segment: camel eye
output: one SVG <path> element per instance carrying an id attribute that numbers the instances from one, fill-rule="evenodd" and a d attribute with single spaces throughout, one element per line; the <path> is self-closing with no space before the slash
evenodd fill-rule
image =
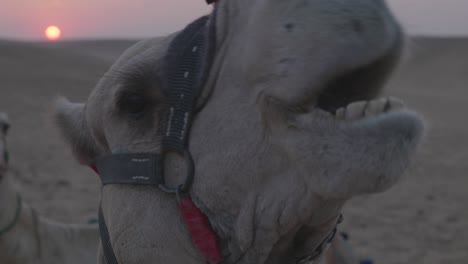
<path id="1" fill-rule="evenodd" d="M 147 100 L 143 96 L 136 94 L 128 94 L 126 95 L 125 95 L 121 98 L 120 107 L 122 111 L 131 114 L 139 114 L 143 112 L 146 108 L 147 104 Z"/>

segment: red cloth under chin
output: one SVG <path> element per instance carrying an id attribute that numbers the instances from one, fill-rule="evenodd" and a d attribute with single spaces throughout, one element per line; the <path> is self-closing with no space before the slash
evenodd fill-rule
<path id="1" fill-rule="evenodd" d="M 185 221 L 190 234 L 192 238 L 193 242 L 201 254 L 210 264 L 219 264 L 222 260 L 219 250 L 217 241 L 217 237 L 212 228 L 207 218 L 193 202 L 189 197 L 185 198 L 182 198 L 179 203 L 182 216 Z"/>

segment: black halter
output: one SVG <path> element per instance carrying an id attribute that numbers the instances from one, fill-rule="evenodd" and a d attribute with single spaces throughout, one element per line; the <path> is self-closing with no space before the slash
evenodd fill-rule
<path id="1" fill-rule="evenodd" d="M 192 157 L 188 148 L 188 139 L 197 99 L 202 90 L 207 75 L 211 66 L 212 50 L 210 39 L 214 33 L 209 25 L 209 16 L 197 20 L 184 29 L 172 42 L 164 59 L 165 69 L 164 91 L 168 100 L 168 107 L 162 145 L 162 153 L 115 154 L 100 158 L 95 164 L 100 175 L 103 185 L 112 184 L 157 185 L 162 190 L 169 193 L 175 193 L 179 191 L 188 192 L 193 182 L 194 174 L 194 167 Z M 170 187 L 165 184 L 164 171 L 164 160 L 169 152 L 174 152 L 184 157 L 187 166 L 186 182 L 174 187 Z"/>

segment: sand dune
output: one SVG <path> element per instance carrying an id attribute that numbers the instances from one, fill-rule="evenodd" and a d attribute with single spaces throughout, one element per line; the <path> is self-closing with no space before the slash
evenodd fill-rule
<path id="1" fill-rule="evenodd" d="M 378 263 L 461 263 L 468 263 L 468 137 L 468 127 L 465 106 L 468 102 L 468 39 L 444 39 L 414 38 L 411 45 L 412 51 L 410 57 L 397 73 L 388 86 L 387 93 L 403 98 L 407 103 L 426 117 L 430 128 L 421 156 L 413 170 L 393 189 L 383 194 L 356 198 L 344 209 L 345 221 L 342 227 L 348 231 L 358 253 L 372 258 Z M 87 41 L 49 44 L 0 41 L 0 111 L 8 111 L 13 122 L 10 144 L 13 170 L 18 184 L 26 200 L 42 213 L 58 220 L 69 222 L 83 222 L 90 217 L 95 216 L 99 191 L 99 180 L 89 169 L 79 166 L 73 159 L 51 123 L 49 116 L 52 100 L 59 94 L 64 95 L 75 101 L 84 101 L 98 79 L 123 50 L 135 41 Z"/>

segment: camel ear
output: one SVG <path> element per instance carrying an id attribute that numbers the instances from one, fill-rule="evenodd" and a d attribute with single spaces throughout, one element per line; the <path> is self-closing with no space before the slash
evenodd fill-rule
<path id="1" fill-rule="evenodd" d="M 98 152 L 96 144 L 91 134 L 89 127 L 86 122 L 85 114 L 84 110 L 85 110 L 84 104 L 74 103 L 69 102 L 66 98 L 59 98 L 55 104 L 55 121 L 66 140 L 71 145 L 74 155 L 81 164 L 88 165 L 92 164 L 98 155 Z"/>

